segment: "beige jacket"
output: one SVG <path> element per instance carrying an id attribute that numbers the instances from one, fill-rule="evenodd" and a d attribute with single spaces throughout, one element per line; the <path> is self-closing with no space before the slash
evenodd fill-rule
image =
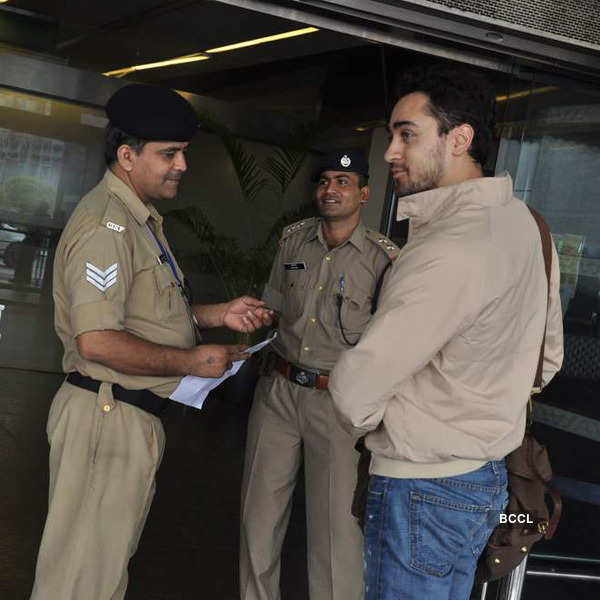
<path id="1" fill-rule="evenodd" d="M 501 459 L 520 444 L 524 431 L 526 408 L 534 377 L 547 314 L 544 383 L 548 382 L 562 365 L 563 349 L 562 322 L 559 293 L 559 265 L 554 247 L 549 308 L 546 312 L 546 281 L 539 231 L 525 204 L 512 196 L 512 180 L 508 177 L 482 178 L 402 198 L 398 206 L 398 219 L 410 218 L 409 241 L 394 264 L 382 291 L 379 307 L 357 346 L 343 353 L 331 375 L 329 388 L 341 419 L 354 433 L 369 433 L 366 444 L 373 452 L 372 473 L 396 477 L 429 477 L 450 476 L 472 471 L 489 460 Z"/>

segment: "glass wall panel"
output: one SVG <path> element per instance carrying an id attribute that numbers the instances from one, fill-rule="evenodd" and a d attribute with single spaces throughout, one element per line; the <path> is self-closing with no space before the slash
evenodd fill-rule
<path id="1" fill-rule="evenodd" d="M 562 521 L 554 540 L 536 546 L 535 553 L 596 559 L 600 564 L 600 477 L 595 466 L 600 445 L 600 279 L 600 204 L 597 199 L 600 180 L 600 88 L 539 72 L 523 72 L 511 81 L 510 89 L 498 98 L 499 104 L 507 104 L 499 127 L 500 139 L 496 172 L 509 171 L 513 179 L 516 195 L 538 210 L 549 224 L 559 256 L 561 275 L 560 293 L 564 320 L 565 356 L 563 367 L 535 404 L 535 434 L 547 445 L 555 473 L 553 484 L 561 493 L 565 504 Z M 593 584 L 527 578 L 525 594 L 562 591 L 566 597 L 587 597 Z M 552 560 L 545 565 L 572 570 L 586 565 Z M 544 567 L 544 558 L 530 560 L 530 568 Z"/>
<path id="2" fill-rule="evenodd" d="M 80 198 L 100 178 L 103 167 L 103 129 L 106 121 L 102 110 L 0 88 L 0 304 L 4 306 L 0 323 L 1 342 L 0 347 L 0 366 L 56 372 L 60 371 L 62 349 L 54 333 L 52 295 L 52 266 L 54 249 L 63 226 Z"/>

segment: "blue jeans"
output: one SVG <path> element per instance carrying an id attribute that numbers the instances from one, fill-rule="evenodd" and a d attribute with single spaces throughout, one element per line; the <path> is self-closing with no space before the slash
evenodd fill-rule
<path id="1" fill-rule="evenodd" d="M 468 600 L 472 587 L 477 561 L 507 502 L 507 479 L 504 461 L 487 462 L 478 470 L 458 476 L 433 479 L 402 479 L 373 475 L 370 479 L 368 496 L 364 554 L 365 562 L 365 600 Z"/>

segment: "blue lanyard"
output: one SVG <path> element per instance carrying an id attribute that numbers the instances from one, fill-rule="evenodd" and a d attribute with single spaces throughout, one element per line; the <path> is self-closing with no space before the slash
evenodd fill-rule
<path id="1" fill-rule="evenodd" d="M 176 269 L 174 261 L 169 253 L 163 245 L 150 225 L 148 223 L 148 228 L 152 234 L 158 245 L 161 252 L 160 261 L 163 262 L 168 261 L 169 264 L 174 276 L 178 283 L 178 284 L 182 290 L 183 286 Z"/>
<path id="2" fill-rule="evenodd" d="M 172 257 L 163 245 L 150 225 L 147 224 L 148 228 L 152 234 L 158 245 L 161 252 L 159 259 L 162 265 L 167 260 L 169 264 L 174 276 L 178 283 L 179 289 L 187 306 L 190 317 L 191 317 L 192 325 L 197 344 L 201 343 L 202 338 L 199 329 L 198 323 L 191 307 L 191 303 L 190 298 L 187 294 L 185 289 L 178 275 L 176 267 Z"/>

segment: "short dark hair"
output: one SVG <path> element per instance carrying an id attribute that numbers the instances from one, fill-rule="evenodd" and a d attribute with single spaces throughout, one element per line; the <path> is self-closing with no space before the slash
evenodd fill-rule
<path id="1" fill-rule="evenodd" d="M 454 128 L 465 123 L 471 125 L 474 131 L 474 136 L 469 152 L 472 159 L 483 167 L 488 159 L 493 138 L 493 120 L 494 98 L 493 89 L 488 79 L 482 74 L 472 69 L 456 65 L 441 65 L 437 64 L 426 67 L 420 67 L 402 74 L 396 86 L 397 99 L 414 92 L 420 92 L 428 96 L 430 113 L 438 122 L 440 135 L 445 135 Z"/>
<path id="2" fill-rule="evenodd" d="M 107 166 L 111 166 L 118 160 L 117 153 L 120 146 L 128 144 L 136 154 L 140 154 L 147 141 L 131 135 L 125 132 L 118 127 L 109 122 L 106 127 L 105 132 L 105 142 L 104 155 Z"/>

